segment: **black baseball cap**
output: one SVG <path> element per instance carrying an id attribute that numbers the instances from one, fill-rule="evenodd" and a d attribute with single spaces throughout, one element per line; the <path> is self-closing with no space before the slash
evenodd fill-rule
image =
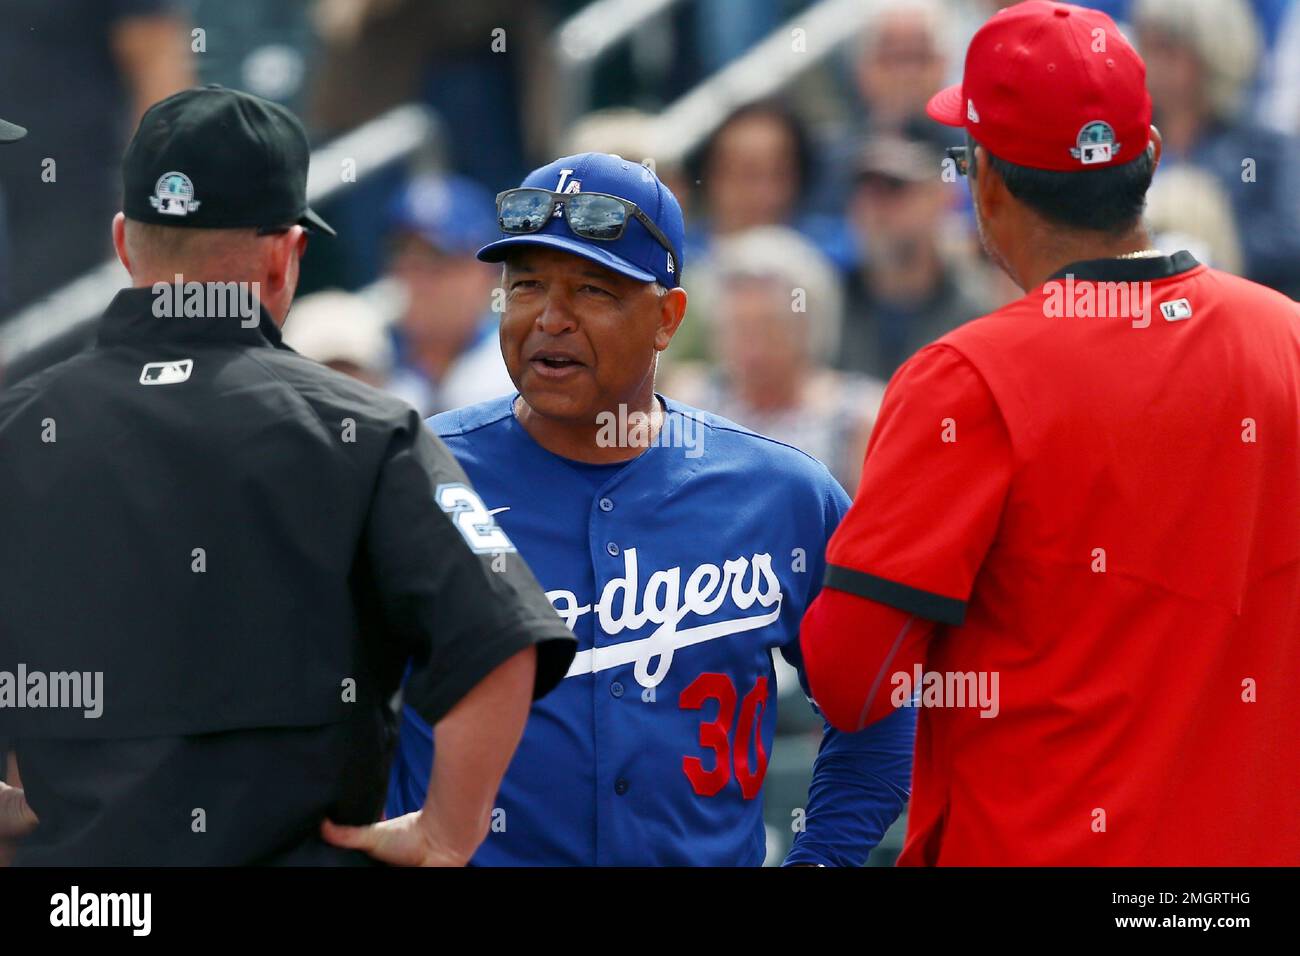
<path id="1" fill-rule="evenodd" d="M 906 138 L 894 135 L 882 135 L 866 141 L 859 154 L 855 170 L 855 181 L 860 183 L 864 180 L 879 179 L 902 183 L 916 183 L 930 181 L 939 181 L 943 154 L 926 141 Z"/>
<path id="2" fill-rule="evenodd" d="M 0 143 L 4 143 L 13 142 L 22 139 L 28 131 L 23 127 L 0 119 Z"/>
<path id="3" fill-rule="evenodd" d="M 182 91 L 152 105 L 143 116 L 123 158 L 124 214 L 132 220 L 170 226 L 196 228 L 230 228 L 255 227 L 271 231 L 296 224 L 335 236 L 335 231 L 307 205 L 306 188 L 310 150 L 302 124 L 284 107 L 253 95 L 214 84 Z"/>

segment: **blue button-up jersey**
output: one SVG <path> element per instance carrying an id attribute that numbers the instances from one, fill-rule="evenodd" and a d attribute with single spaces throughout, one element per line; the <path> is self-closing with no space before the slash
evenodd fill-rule
<path id="1" fill-rule="evenodd" d="M 478 495 L 459 489 L 451 497 L 460 525 L 504 562 L 525 559 L 579 644 L 578 654 L 561 685 L 533 706 L 523 739 L 504 778 L 490 832 L 473 862 L 490 865 L 758 865 L 766 856 L 761 794 L 776 722 L 776 686 L 772 652 L 777 649 L 803 676 L 798 641 L 799 622 L 824 576 L 824 546 L 850 502 L 824 466 L 804 453 L 716 416 L 665 400 L 665 422 L 655 444 L 629 463 L 588 465 L 557 456 L 536 444 L 513 415 L 513 396 L 437 415 L 427 422 L 460 461 Z M 862 732 L 844 735 L 826 725 L 804 819 L 786 863 L 860 864 L 897 816 L 908 793 L 915 714 L 904 709 Z M 417 700 L 407 696 L 387 807 L 389 817 L 421 807 L 433 756 L 431 731 Z"/>

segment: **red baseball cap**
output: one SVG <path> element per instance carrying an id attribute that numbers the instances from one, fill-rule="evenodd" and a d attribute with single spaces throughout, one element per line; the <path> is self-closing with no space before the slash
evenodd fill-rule
<path id="1" fill-rule="evenodd" d="M 1135 159 L 1148 145 L 1152 106 L 1145 82 L 1146 65 L 1109 16 L 1097 10 L 1046 0 L 1028 0 L 996 12 L 973 36 L 966 55 L 963 82 L 940 91 L 927 104 L 927 115 L 944 124 L 965 127 L 972 138 L 1000 159 L 1022 166 L 1055 171 L 1075 171 L 1121 165 Z"/>

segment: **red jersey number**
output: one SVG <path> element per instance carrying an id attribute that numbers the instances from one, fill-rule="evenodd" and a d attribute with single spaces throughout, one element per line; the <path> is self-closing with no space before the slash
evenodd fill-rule
<path id="1" fill-rule="evenodd" d="M 733 769 L 745 800 L 753 799 L 759 794 L 768 763 L 762 740 L 762 722 L 768 695 L 767 677 L 761 675 L 741 702 L 739 719 L 733 739 L 732 726 L 736 715 L 737 691 L 731 677 L 725 674 L 704 672 L 678 696 L 681 709 L 700 710 L 706 701 L 718 701 L 717 719 L 702 722 L 699 731 L 699 745 L 714 752 L 712 767 L 707 769 L 699 756 L 683 756 L 683 770 L 697 795 L 711 797 L 719 793 L 730 780 Z M 750 760 L 751 741 L 755 757 L 755 764 L 751 769 Z"/>

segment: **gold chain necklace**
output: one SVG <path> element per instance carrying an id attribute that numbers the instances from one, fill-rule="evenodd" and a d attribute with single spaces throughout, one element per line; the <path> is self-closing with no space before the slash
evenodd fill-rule
<path id="1" fill-rule="evenodd" d="M 1133 259 L 1153 257 L 1158 257 L 1164 255 L 1159 249 L 1149 248 L 1148 249 L 1120 255 L 1114 258 L 1123 259 Z"/>

